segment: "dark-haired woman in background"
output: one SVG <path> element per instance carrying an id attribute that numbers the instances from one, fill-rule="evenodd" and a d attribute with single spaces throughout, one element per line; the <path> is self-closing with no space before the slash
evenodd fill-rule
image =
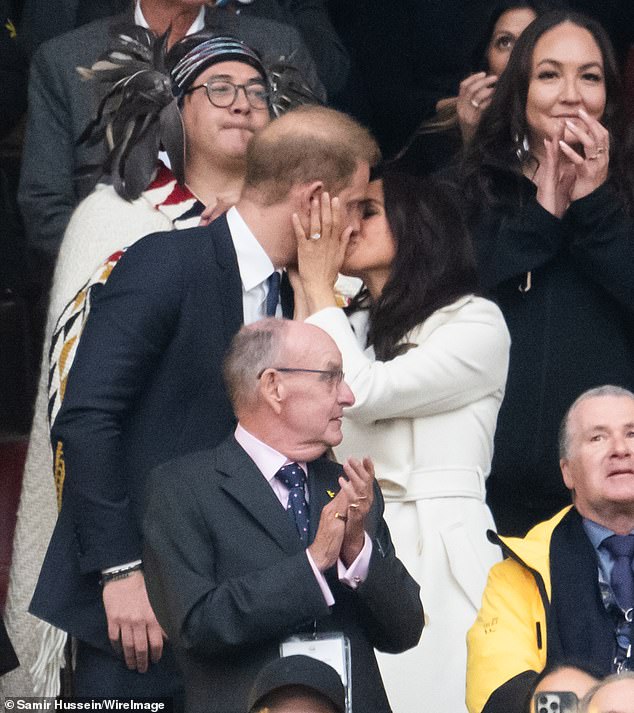
<path id="1" fill-rule="evenodd" d="M 477 612 L 489 567 L 499 559 L 499 551 L 486 541 L 486 529 L 494 525 L 485 500 L 485 480 L 489 472 L 496 419 L 503 395 L 508 363 L 509 337 L 501 312 L 493 303 L 476 295 L 477 279 L 472 247 L 457 205 L 446 189 L 433 183 L 387 170 L 382 179 L 371 182 L 360 229 L 348 240 L 350 229 L 339 237 L 335 204 L 330 232 L 330 202 L 327 196 L 322 200 L 322 217 L 315 205 L 310 227 L 297 224 L 300 276 L 296 291 L 297 314 L 331 334 L 342 353 L 345 377 L 357 400 L 344 414 L 344 442 L 336 451 L 337 458 L 371 456 L 386 502 L 385 516 L 399 557 L 421 585 L 426 617 L 425 633 L 418 647 L 397 657 L 382 655 L 378 661 L 394 713 L 414 713 L 425 710 L 441 713 L 464 712 L 466 657 L 465 635 Z M 336 304 L 333 287 L 338 271 L 361 278 L 364 286 L 345 314 Z M 304 237 L 322 233 L 319 241 Z"/>
<path id="2" fill-rule="evenodd" d="M 519 37 L 529 24 L 539 16 L 554 7 L 548 0 L 501 0 L 491 9 L 485 31 L 476 45 L 471 58 L 471 73 L 459 84 L 459 95 L 438 100 L 436 115 L 424 121 L 396 158 L 402 168 L 408 172 L 420 175 L 426 175 L 448 164 L 461 149 L 472 139 L 483 113 L 490 103 L 498 80 L 507 65 L 512 50 Z"/>
<path id="3" fill-rule="evenodd" d="M 495 298 L 504 313 L 512 338 L 509 380 L 499 419 L 488 496 L 500 533 L 523 534 L 532 525 L 556 512 L 571 499 L 558 470 L 557 429 L 567 407 L 584 390 L 606 382 L 634 388 L 634 250 L 632 156 L 626 140 L 619 79 L 612 49 L 604 31 L 596 22 L 581 15 L 559 11 L 540 16 L 521 36 L 467 153 L 460 178 L 470 213 L 482 287 Z"/>

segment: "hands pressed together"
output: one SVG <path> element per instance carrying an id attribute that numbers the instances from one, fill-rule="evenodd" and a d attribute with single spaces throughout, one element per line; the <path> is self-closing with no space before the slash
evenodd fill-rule
<path id="1" fill-rule="evenodd" d="M 365 520 L 372 506 L 374 498 L 374 465 L 368 457 L 362 460 L 348 459 L 343 466 L 346 477 L 339 477 L 340 492 L 322 510 L 320 520 L 315 539 L 308 549 L 317 568 L 322 572 L 330 568 L 340 559 L 346 567 L 350 566 L 361 552 L 365 541 Z"/>
<path id="2" fill-rule="evenodd" d="M 550 139 L 544 139 L 545 158 L 533 180 L 537 186 L 537 200 L 544 208 L 557 217 L 561 218 L 567 210 L 571 202 L 587 196 L 605 182 L 608 176 L 609 154 L 609 134 L 606 128 L 582 109 L 578 109 L 578 114 L 583 126 L 578 125 L 567 119 L 562 121 L 557 134 Z M 574 149 L 563 139 L 566 128 L 575 136 L 583 152 Z"/>

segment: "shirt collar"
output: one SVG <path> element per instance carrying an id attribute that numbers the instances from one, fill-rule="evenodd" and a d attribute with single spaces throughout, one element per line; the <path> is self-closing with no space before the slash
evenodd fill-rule
<path id="1" fill-rule="evenodd" d="M 244 291 L 248 292 L 256 286 L 267 280 L 274 270 L 274 265 L 248 226 L 234 206 L 227 211 L 226 218 L 236 252 L 239 270 Z"/>
<path id="2" fill-rule="evenodd" d="M 186 35 L 190 35 L 204 29 L 205 7 L 204 5 L 200 7 L 198 15 L 188 30 Z M 136 25 L 149 29 L 149 25 L 143 14 L 140 5 L 140 0 L 136 0 L 135 7 L 134 20 Z"/>
<path id="3" fill-rule="evenodd" d="M 602 525 L 586 518 L 582 518 L 582 523 L 585 531 L 593 546 L 597 550 L 606 538 L 615 534 L 615 533 Z M 630 534 L 634 534 L 634 530 L 632 530 Z"/>
<path id="4" fill-rule="evenodd" d="M 267 481 L 271 482 L 280 468 L 293 462 L 288 458 L 251 434 L 239 424 L 236 426 L 235 436 L 236 440 L 254 462 Z M 307 466 L 305 462 L 299 462 L 300 467 L 307 473 Z"/>

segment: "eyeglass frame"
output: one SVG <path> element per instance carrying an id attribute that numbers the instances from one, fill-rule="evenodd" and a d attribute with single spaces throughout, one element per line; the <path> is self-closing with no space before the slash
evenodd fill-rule
<path id="1" fill-rule="evenodd" d="M 204 87 L 209 103 L 216 108 L 228 108 L 232 106 L 237 99 L 239 90 L 242 89 L 248 104 L 253 110 L 269 110 L 271 106 L 271 95 L 270 88 L 264 79 L 254 78 L 243 84 L 238 84 L 228 79 L 222 79 L 217 77 L 210 79 L 205 83 L 189 87 L 184 94 L 186 95 Z M 218 84 L 222 83 L 232 86 L 234 91 L 231 101 L 225 105 L 219 105 L 212 99 L 209 86 L 214 83 Z M 261 86 L 266 94 L 266 102 L 264 106 L 254 106 L 246 90 L 253 86 Z"/>
<path id="2" fill-rule="evenodd" d="M 272 366 L 270 367 L 265 367 L 258 373 L 257 378 L 260 379 L 265 371 L 269 369 L 285 373 L 313 373 L 328 376 L 327 381 L 332 382 L 338 387 L 344 380 L 344 373 L 343 369 L 335 369 L 325 370 L 302 368 L 278 367 Z"/>

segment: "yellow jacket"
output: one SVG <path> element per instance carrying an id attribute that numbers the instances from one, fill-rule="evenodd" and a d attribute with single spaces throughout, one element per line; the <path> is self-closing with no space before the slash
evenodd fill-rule
<path id="1" fill-rule="evenodd" d="M 466 691 L 466 700 L 469 713 L 483 713 L 492 694 L 503 685 L 522 675 L 540 672 L 546 666 L 546 609 L 551 597 L 551 582 L 549 560 L 550 543 L 553 531 L 571 507 L 566 507 L 549 520 L 539 523 L 523 538 L 498 538 L 507 559 L 491 568 L 477 619 L 467 634 L 468 653 Z M 511 697 L 514 691 L 511 684 L 508 692 Z M 522 703 L 515 700 L 516 707 Z"/>

